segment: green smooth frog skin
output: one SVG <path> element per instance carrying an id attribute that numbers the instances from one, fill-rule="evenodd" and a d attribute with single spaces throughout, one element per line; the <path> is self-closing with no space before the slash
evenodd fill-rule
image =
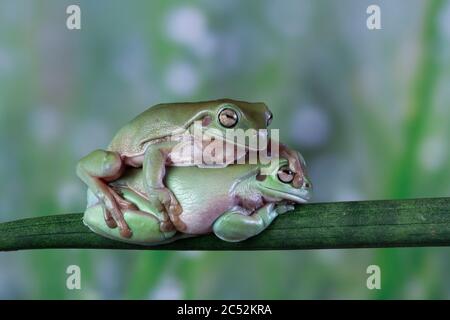
<path id="1" fill-rule="evenodd" d="M 164 218 L 148 201 L 144 182 L 145 176 L 142 169 L 130 169 L 119 179 L 109 185 L 137 208 L 124 210 L 124 218 L 133 231 L 131 238 L 123 237 L 118 230 L 109 228 L 103 218 L 106 207 L 88 191 L 88 206 L 84 215 L 84 223 L 94 232 L 113 239 L 141 245 L 153 245 L 165 243 L 188 236 L 206 234 L 212 232 L 220 239 L 231 242 L 242 241 L 263 231 L 278 215 L 293 209 L 293 203 L 303 203 L 309 200 L 312 187 L 302 168 L 302 185 L 298 187 L 292 185 L 295 173 L 291 171 L 287 159 L 269 164 L 269 175 L 260 175 L 260 165 L 232 165 L 222 168 L 173 167 L 168 170 L 166 177 L 166 184 L 171 189 L 183 208 L 182 214 L 176 217 L 179 221 L 175 224 L 179 230 L 161 231 L 161 224 Z"/>
<path id="2" fill-rule="evenodd" d="M 151 205 L 163 215 L 162 230 L 171 230 L 177 226 L 172 225 L 171 220 L 182 212 L 182 208 L 173 193 L 163 183 L 166 165 L 175 166 L 185 164 L 186 159 L 170 159 L 170 152 L 178 143 L 177 136 L 185 138 L 186 131 L 192 133 L 193 122 L 200 121 L 204 129 L 216 129 L 225 133 L 226 129 L 266 129 L 272 118 L 272 114 L 264 103 L 251 103 L 226 99 L 211 101 L 188 103 L 160 104 L 149 108 L 126 125 L 118 132 L 106 150 L 96 150 L 80 160 L 77 166 L 77 174 L 99 200 L 103 202 L 105 206 L 104 218 L 110 229 L 118 226 L 122 237 L 131 237 L 132 232 L 123 216 L 123 212 L 134 207 L 130 202 L 124 199 L 108 186 L 108 182 L 115 180 L 121 176 L 127 167 L 142 167 L 143 171 L 146 194 L 151 195 L 147 198 Z"/>

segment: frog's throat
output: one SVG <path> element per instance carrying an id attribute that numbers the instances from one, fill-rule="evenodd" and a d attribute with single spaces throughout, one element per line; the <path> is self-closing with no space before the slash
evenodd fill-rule
<path id="1" fill-rule="evenodd" d="M 311 196 L 307 193 L 304 195 L 302 195 L 292 192 L 281 191 L 279 190 L 263 186 L 259 186 L 262 188 L 273 194 L 275 197 L 279 197 L 282 200 L 288 200 L 293 201 L 297 203 L 305 203 L 309 201 L 310 197 Z"/>

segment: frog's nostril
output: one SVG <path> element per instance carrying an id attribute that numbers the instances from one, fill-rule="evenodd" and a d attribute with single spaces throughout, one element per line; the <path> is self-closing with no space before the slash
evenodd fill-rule
<path id="1" fill-rule="evenodd" d="M 312 187 L 312 185 L 310 181 L 306 178 L 304 178 L 303 185 L 304 188 L 307 189 L 311 189 Z"/>
<path id="2" fill-rule="evenodd" d="M 256 180 L 260 181 L 264 181 L 265 180 L 267 176 L 265 175 L 259 174 L 256 176 Z"/>

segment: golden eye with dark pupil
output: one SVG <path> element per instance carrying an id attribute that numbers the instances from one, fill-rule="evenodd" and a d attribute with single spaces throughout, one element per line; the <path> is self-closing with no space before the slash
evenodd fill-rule
<path id="1" fill-rule="evenodd" d="M 286 168 L 283 168 L 279 170 L 277 175 L 278 175 L 279 180 L 284 183 L 290 183 L 292 182 L 294 178 L 294 174 L 290 169 Z"/>
<path id="2" fill-rule="evenodd" d="M 236 112 L 234 110 L 230 109 L 224 109 L 220 112 L 219 117 L 219 121 L 224 127 L 229 128 L 235 126 L 238 121 L 238 116 Z"/>

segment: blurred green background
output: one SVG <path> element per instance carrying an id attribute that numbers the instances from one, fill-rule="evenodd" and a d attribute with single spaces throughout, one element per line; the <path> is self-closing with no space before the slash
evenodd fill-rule
<path id="1" fill-rule="evenodd" d="M 113 135 L 121 126 L 151 105 L 163 102 L 206 100 L 223 97 L 266 102 L 274 113 L 272 128 L 280 128 L 282 140 L 303 153 L 308 163 L 317 202 L 397 198 L 450 196 L 449 138 L 450 132 L 450 2 L 437 0 L 367 1 L 363 0 L 221 1 L 118 1 L 0 0 L 0 177 L 0 221 L 58 213 L 81 212 L 85 204 L 85 188 L 75 175 L 76 161 L 93 149 L 106 147 Z M 62 298 L 66 299 L 135 298 L 263 299 L 362 298 L 450 298 L 450 250 L 446 248 L 413 248 L 266 252 L 129 252 L 98 250 L 43 250 L 0 254 L 0 298 Z M 66 267 L 72 264 L 80 265 L 82 274 L 82 290 L 66 290 Z M 67 30 L 66 25 L 66 6 L 77 3 L 81 8 L 82 30 Z M 366 267 L 372 264 L 380 265 L 382 273 L 382 290 L 366 289 Z M 366 26 L 366 9 L 371 4 L 380 5 L 382 29 L 370 31 Z"/>

